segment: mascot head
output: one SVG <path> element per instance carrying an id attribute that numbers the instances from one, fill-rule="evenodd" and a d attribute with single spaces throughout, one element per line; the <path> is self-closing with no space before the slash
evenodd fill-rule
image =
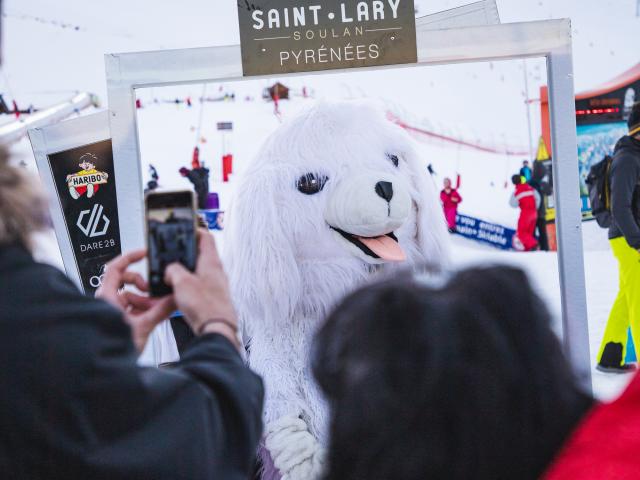
<path id="1" fill-rule="evenodd" d="M 387 119 L 383 111 L 368 103 L 342 102 L 338 103 L 319 103 L 283 125 L 267 139 L 254 161 L 246 170 L 228 214 L 225 242 L 225 262 L 240 315 L 261 322 L 290 322 L 292 317 L 316 317 L 322 315 L 338 299 L 375 271 L 419 264 L 441 266 L 447 256 L 447 236 L 444 218 L 434 185 L 424 162 L 418 158 L 411 139 L 401 128 Z"/>

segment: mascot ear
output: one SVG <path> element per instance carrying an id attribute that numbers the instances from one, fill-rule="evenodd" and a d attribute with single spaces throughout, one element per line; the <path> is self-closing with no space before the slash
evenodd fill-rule
<path id="1" fill-rule="evenodd" d="M 286 201 L 278 202 L 278 196 L 283 194 L 278 191 L 276 180 L 279 172 L 274 169 L 246 177 L 239 187 L 225 220 L 224 249 L 223 259 L 229 279 L 232 297 L 241 322 L 243 335 L 251 337 L 254 326 L 270 329 L 287 322 L 291 317 L 301 293 L 300 275 L 287 225 Z"/>
<path id="2" fill-rule="evenodd" d="M 414 190 L 413 199 L 417 206 L 417 227 L 416 240 L 424 261 L 427 265 L 438 269 L 446 268 L 450 261 L 450 241 L 445 218 L 440 202 L 435 182 L 429 173 L 426 166 L 420 159 L 415 150 L 412 148 L 403 154 L 410 170 L 411 183 Z"/>

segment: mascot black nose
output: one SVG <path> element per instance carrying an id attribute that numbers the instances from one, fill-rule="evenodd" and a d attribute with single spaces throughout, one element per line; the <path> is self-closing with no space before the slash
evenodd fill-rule
<path id="1" fill-rule="evenodd" d="M 375 189 L 377 195 L 384 199 L 389 203 L 393 197 L 393 188 L 391 182 L 381 181 L 376 184 Z"/>

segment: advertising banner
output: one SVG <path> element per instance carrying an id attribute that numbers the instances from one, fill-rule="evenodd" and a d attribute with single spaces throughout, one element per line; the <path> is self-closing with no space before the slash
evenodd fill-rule
<path id="1" fill-rule="evenodd" d="M 484 243 L 503 250 L 513 250 L 513 238 L 515 234 L 515 230 L 499 225 L 483 221 L 479 219 L 464 215 L 458 214 L 456 218 L 456 233 L 466 238 Z"/>
<path id="2" fill-rule="evenodd" d="M 231 122 L 218 122 L 217 125 L 217 129 L 218 131 L 222 131 L 229 130 L 229 131 L 233 130 L 233 123 Z"/>
<path id="3" fill-rule="evenodd" d="M 375 0 L 357 1 L 317 0 L 313 2 L 304 2 L 300 0 L 254 0 L 250 1 L 238 0 L 238 7 L 243 69 L 244 76 L 276 74 L 411 63 L 417 63 L 417 51 L 414 0 Z"/>
<path id="4" fill-rule="evenodd" d="M 634 70 L 627 72 L 624 79 L 616 85 L 578 95 L 576 99 L 576 116 L 578 125 L 597 125 L 611 123 L 626 123 L 634 103 L 640 100 L 640 66 L 636 66 Z"/>
<path id="5" fill-rule="evenodd" d="M 121 253 L 115 178 L 111 140 L 107 140 L 48 155 L 48 160 L 75 259 L 85 293 L 92 294 L 100 286 L 106 263 Z"/>

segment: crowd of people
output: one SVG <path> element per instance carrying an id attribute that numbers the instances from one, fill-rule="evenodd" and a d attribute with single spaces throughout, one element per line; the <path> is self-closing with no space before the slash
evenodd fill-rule
<path id="1" fill-rule="evenodd" d="M 546 207 L 544 197 L 551 195 L 551 186 L 543 180 L 547 173 L 545 167 L 538 161 L 532 170 L 528 160 L 524 160 L 519 173 L 510 178 L 515 190 L 510 199 L 510 205 L 515 208 L 519 208 L 520 212 L 513 241 L 513 247 L 520 251 L 549 250 L 549 243 L 547 233 Z M 457 221 L 458 209 L 463 200 L 459 192 L 461 184 L 461 176 L 457 174 L 455 186 L 449 177 L 443 178 L 443 187 L 440 193 L 440 201 L 442 205 L 448 230 L 451 234 L 457 232 Z M 435 173 L 429 164 L 428 170 L 432 177 Z"/>
<path id="2" fill-rule="evenodd" d="M 547 233 L 547 225 L 545 197 L 551 195 L 551 187 L 543 180 L 547 172 L 540 162 L 535 162 L 534 170 L 531 167 L 529 161 L 525 159 L 518 174 L 513 175 L 511 179 L 514 189 L 509 202 L 512 207 L 520 209 L 516 232 L 513 240 L 514 248 L 520 251 L 549 250 L 549 243 Z"/>
<path id="3" fill-rule="evenodd" d="M 227 282 L 213 238 L 204 230 L 199 233 L 199 256 L 195 273 L 175 263 L 167 267 L 165 279 L 174 293 L 155 300 L 144 295 L 149 285 L 132 267 L 146 256 L 144 250 L 125 253 L 109 264 L 95 299 L 81 294 L 62 272 L 33 260 L 30 235 L 47 224 L 45 202 L 23 173 L 2 153 L 0 161 L 0 353 L 2 359 L 0 405 L 0 470 L 4 479 L 64 478 L 247 479 L 254 475 L 256 453 L 262 433 L 263 384 L 247 366 Z M 599 404 L 579 387 L 550 324 L 550 316 L 522 271 L 505 266 L 468 269 L 438 280 L 409 273 L 362 288 L 338 303 L 314 338 L 310 368 L 331 410 L 325 478 L 337 480 L 402 478 L 499 479 L 635 478 L 639 467 L 636 452 L 640 444 L 640 376 L 613 404 Z M 629 153 L 640 144 L 640 134 L 624 140 L 633 144 L 613 160 L 613 215 L 617 224 L 610 236 L 636 255 L 640 246 L 637 208 L 623 213 L 640 177 L 640 156 Z M 179 308 L 194 338 L 181 349 L 181 359 L 167 368 L 140 367 L 136 361 L 154 326 Z M 627 279 L 620 288 L 634 327 L 638 283 Z M 140 294 L 121 288 L 133 284 Z"/>

